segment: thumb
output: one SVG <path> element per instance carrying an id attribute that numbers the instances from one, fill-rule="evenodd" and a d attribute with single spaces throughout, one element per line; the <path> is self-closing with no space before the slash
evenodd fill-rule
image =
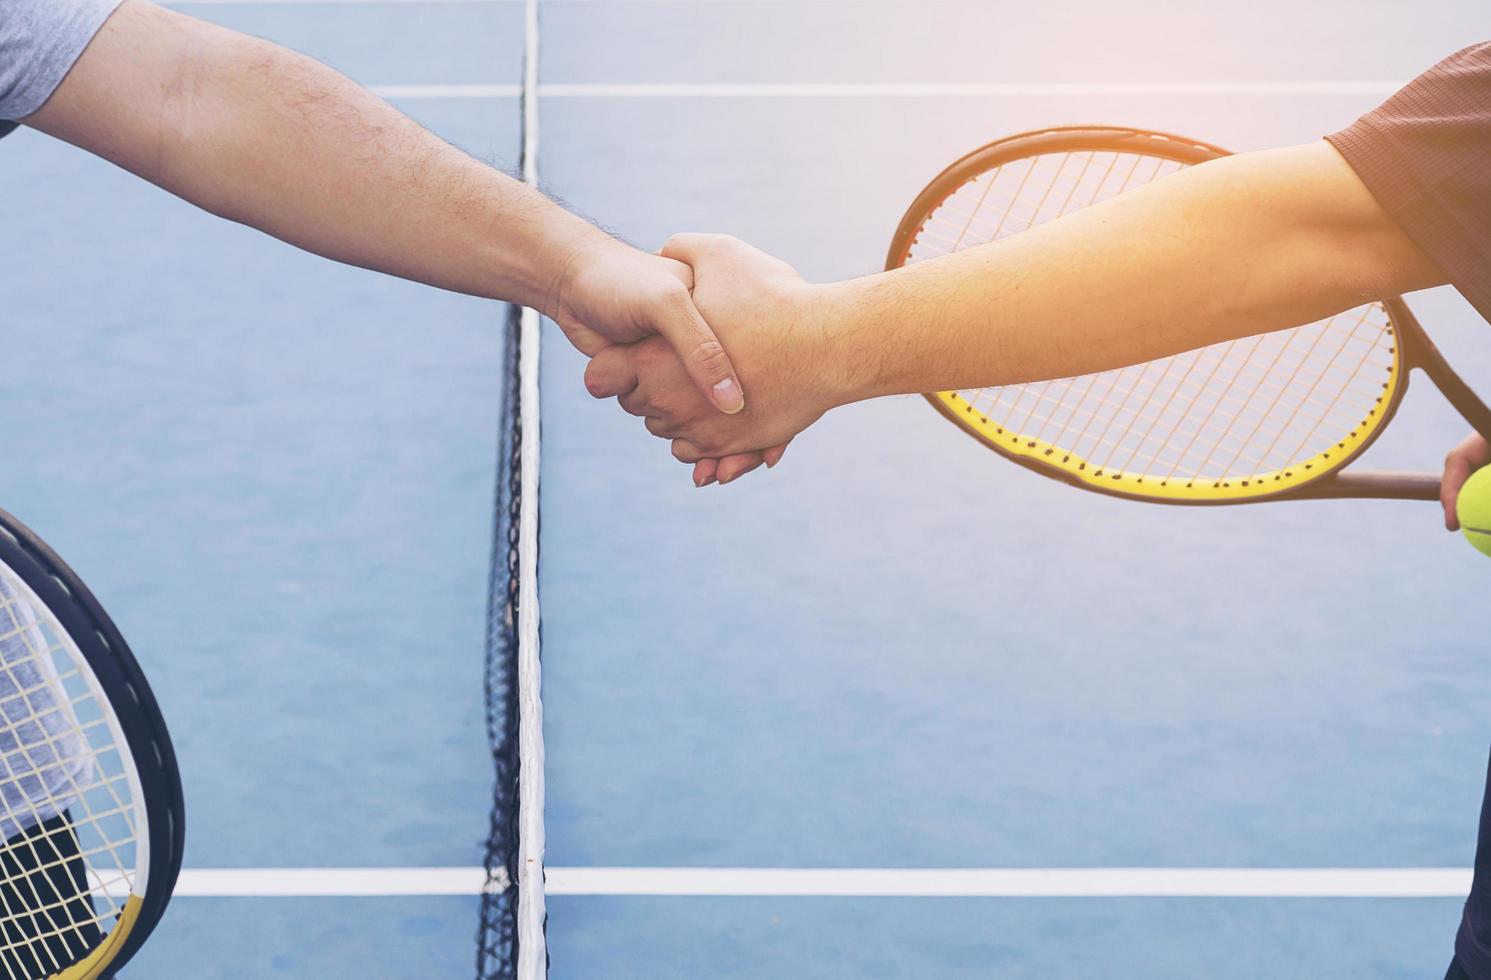
<path id="1" fill-rule="evenodd" d="M 669 273 L 678 279 L 685 288 L 692 292 L 695 286 L 694 270 L 691 265 L 673 256 L 666 254 L 666 246 L 655 253 L 664 260 Z"/>
<path id="2" fill-rule="evenodd" d="M 686 232 L 673 234 L 658 251 L 659 255 L 690 267 L 691 273 L 693 266 L 706 257 L 706 253 L 727 239 L 727 236 L 704 233 L 690 233 Z"/>
<path id="3" fill-rule="evenodd" d="M 721 411 L 727 414 L 736 414 L 744 409 L 744 397 L 733 363 L 711 328 L 695 307 L 690 294 L 684 290 L 671 291 L 659 307 L 654 329 L 668 342 L 680 359 L 686 371 L 700 392 Z"/>

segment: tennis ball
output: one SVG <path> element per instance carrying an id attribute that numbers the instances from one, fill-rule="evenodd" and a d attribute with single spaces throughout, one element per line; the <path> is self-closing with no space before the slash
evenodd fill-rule
<path id="1" fill-rule="evenodd" d="M 1491 466 L 1486 466 L 1473 473 L 1459 493 L 1456 510 L 1461 526 L 1462 532 L 1475 548 L 1485 554 L 1491 555 Z"/>

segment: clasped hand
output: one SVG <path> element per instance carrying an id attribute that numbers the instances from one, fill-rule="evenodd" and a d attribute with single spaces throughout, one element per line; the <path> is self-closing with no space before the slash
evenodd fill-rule
<path id="1" fill-rule="evenodd" d="M 597 398 L 616 397 L 624 411 L 644 419 L 648 432 L 670 441 L 674 458 L 694 465 L 694 484 L 727 483 L 763 464 L 776 465 L 791 439 L 842 400 L 828 331 L 819 315 L 827 287 L 809 285 L 788 265 L 729 236 L 688 234 L 673 237 L 660 253 L 692 269 L 694 305 L 730 353 L 747 396 L 743 411 L 724 415 L 703 397 L 669 342 L 664 337 L 650 337 L 631 344 L 606 346 L 597 352 L 585 372 L 586 388 Z"/>

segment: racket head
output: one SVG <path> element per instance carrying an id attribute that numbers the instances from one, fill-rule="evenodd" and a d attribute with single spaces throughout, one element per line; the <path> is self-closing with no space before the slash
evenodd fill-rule
<path id="1" fill-rule="evenodd" d="M 1401 300 L 1367 305 L 1317 323 L 1215 345 L 1122 369 L 1055 381 L 928 394 L 929 402 L 958 427 L 1013 462 L 1084 489 L 1140 500 L 1181 504 L 1234 504 L 1293 496 L 1324 495 L 1335 474 L 1374 442 L 1402 401 L 1412 363 L 1395 320 Z M 1228 153 L 1219 147 L 1177 135 L 1129 128 L 1085 126 L 1018 134 L 984 146 L 953 163 L 929 183 L 906 212 L 892 240 L 885 265 L 891 269 L 994 241 Z"/>
<path id="2" fill-rule="evenodd" d="M 0 977 L 16 962 L 40 964 L 46 975 L 72 980 L 111 976 L 135 953 L 163 914 L 181 867 L 184 846 L 183 797 L 174 751 L 153 693 L 126 642 L 90 590 L 48 545 L 10 514 L 0 510 L 0 776 L 6 860 L 0 872 Z M 26 869 L 40 862 L 86 870 L 84 885 L 67 897 L 83 904 L 43 909 L 48 917 L 39 921 L 26 906 L 38 891 Z M 70 839 L 72 851 L 60 859 L 12 830 L 50 818 L 65 825 L 65 834 L 50 834 L 47 842 Z M 37 923 L 69 937 L 68 951 L 62 953 L 31 936 Z M 34 926 L 22 929 L 16 921 L 28 915 Z"/>

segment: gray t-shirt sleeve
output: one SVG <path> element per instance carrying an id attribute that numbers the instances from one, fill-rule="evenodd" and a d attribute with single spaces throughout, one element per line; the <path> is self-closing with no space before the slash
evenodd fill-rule
<path id="1" fill-rule="evenodd" d="M 20 120 L 39 109 L 57 88 L 93 37 L 121 0 L 0 0 L 0 120 Z M 0 126 L 0 134 L 12 127 Z"/>

